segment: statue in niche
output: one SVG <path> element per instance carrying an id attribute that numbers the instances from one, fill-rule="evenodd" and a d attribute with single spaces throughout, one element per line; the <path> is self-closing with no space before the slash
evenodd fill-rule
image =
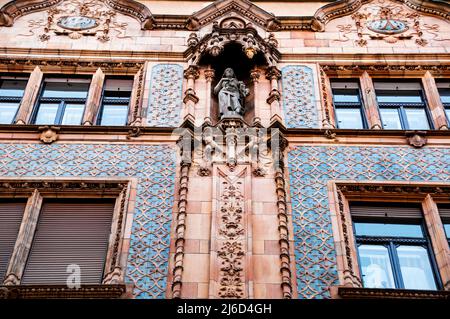
<path id="1" fill-rule="evenodd" d="M 214 89 L 214 94 L 218 96 L 219 107 L 220 113 L 220 119 L 227 116 L 239 115 L 240 116 L 244 115 L 245 111 L 245 104 L 244 106 L 245 99 L 249 94 L 249 90 L 242 81 L 239 81 L 236 77 L 233 68 L 227 68 L 224 72 L 223 76 L 219 82 Z"/>

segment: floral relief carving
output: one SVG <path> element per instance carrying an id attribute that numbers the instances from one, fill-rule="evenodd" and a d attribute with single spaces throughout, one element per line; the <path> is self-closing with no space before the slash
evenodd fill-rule
<path id="1" fill-rule="evenodd" d="M 218 240 L 219 274 L 218 283 L 219 281 L 218 296 L 221 298 L 245 298 L 245 273 L 244 269 L 245 247 L 245 243 L 246 237 L 244 223 L 244 186 L 243 177 L 239 176 L 222 177 L 220 189 L 220 206 L 218 220 Z"/>
<path id="2" fill-rule="evenodd" d="M 417 45 L 425 46 L 431 41 L 444 41 L 449 39 L 440 38 L 439 31 L 439 24 L 432 24 L 422 23 L 422 15 L 416 11 L 408 8 L 401 4 L 397 4 L 387 0 L 377 0 L 365 6 L 364 6 L 357 12 L 351 15 L 354 24 L 342 24 L 337 26 L 342 38 L 334 41 L 343 42 L 353 41 L 357 45 L 363 47 L 367 46 L 369 40 L 380 40 L 392 44 L 402 40 L 414 40 Z"/>
<path id="3" fill-rule="evenodd" d="M 60 36 L 67 36 L 72 39 L 79 39 L 85 36 L 90 36 L 94 37 L 101 42 L 107 42 L 111 40 L 111 31 L 115 31 L 115 38 L 131 38 L 125 34 L 128 24 L 119 21 L 116 11 L 105 5 L 102 1 L 96 0 L 83 1 L 81 0 L 66 0 L 51 8 L 46 11 L 47 19 L 32 19 L 28 21 L 29 32 L 24 34 L 19 34 L 19 36 L 33 36 L 37 35 L 40 40 L 44 42 L 49 40 L 53 35 Z"/>

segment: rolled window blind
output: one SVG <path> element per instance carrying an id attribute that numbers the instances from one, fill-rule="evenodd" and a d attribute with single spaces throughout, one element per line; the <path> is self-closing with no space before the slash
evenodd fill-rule
<path id="1" fill-rule="evenodd" d="M 0 201 L 0 284 L 4 279 L 10 259 L 14 249 L 15 244 L 22 220 L 26 204 L 25 198 L 24 200 Z"/>
<path id="2" fill-rule="evenodd" d="M 450 222 L 450 205 L 448 204 L 441 204 L 443 205 L 438 205 L 438 207 L 439 213 L 442 218 L 445 218 L 446 222 Z"/>
<path id="3" fill-rule="evenodd" d="M 381 205 L 366 203 L 355 203 L 350 205 L 350 211 L 353 218 L 386 218 L 409 219 L 419 219 L 423 217 L 420 205 Z"/>
<path id="4" fill-rule="evenodd" d="M 22 284 L 66 284 L 68 276 L 72 273 L 67 272 L 68 265 L 79 265 L 81 272 L 81 284 L 97 284 L 101 283 L 108 244 L 114 206 L 114 200 L 56 200 L 44 202 L 39 218 L 33 242 L 22 280 Z"/>

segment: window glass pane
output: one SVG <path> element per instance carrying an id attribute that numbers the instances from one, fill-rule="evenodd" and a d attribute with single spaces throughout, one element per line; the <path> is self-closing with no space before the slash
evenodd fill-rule
<path id="1" fill-rule="evenodd" d="M 450 239 L 450 224 L 444 224 L 444 227 L 446 235 L 447 238 Z"/>
<path id="2" fill-rule="evenodd" d="M 395 288 L 395 285 L 393 276 L 391 263 L 387 248 L 383 246 L 371 245 L 360 245 L 358 250 L 361 266 L 363 282 L 364 287 L 371 288 Z"/>
<path id="3" fill-rule="evenodd" d="M 354 222 L 356 235 L 361 236 L 367 236 L 390 237 L 402 237 L 423 238 L 422 228 L 420 225 L 408 224 L 396 224 L 388 223 L 390 224 L 376 223 L 364 223 L 356 222 L 355 224 Z"/>
<path id="4" fill-rule="evenodd" d="M 35 124 L 55 124 L 55 120 L 57 113 L 59 104 L 53 103 L 41 103 L 39 106 L 38 112 L 36 118 Z"/>
<path id="5" fill-rule="evenodd" d="M 127 120 L 128 112 L 128 105 L 113 105 L 105 104 L 103 107 L 103 111 L 101 121 L 101 125 L 110 125 L 114 126 L 114 125 L 118 126 L 125 125 Z"/>
<path id="6" fill-rule="evenodd" d="M 426 113 L 424 109 L 410 108 L 405 108 L 405 111 L 408 123 L 409 129 L 430 129 Z"/>
<path id="7" fill-rule="evenodd" d="M 450 88 L 448 89 L 439 89 L 439 91 L 442 103 L 449 104 L 450 104 Z"/>
<path id="8" fill-rule="evenodd" d="M 376 91 L 377 97 L 377 101 L 380 103 L 400 103 L 398 104 L 405 103 L 423 103 L 423 102 L 420 91 Z"/>
<path id="9" fill-rule="evenodd" d="M 27 82 L 26 80 L 1 80 L 0 78 L 0 96 L 7 97 L 22 97 L 26 86 Z"/>
<path id="10" fill-rule="evenodd" d="M 350 89 L 340 90 L 334 89 L 333 92 L 333 98 L 334 102 L 339 102 L 343 103 L 347 102 L 358 103 L 360 102 L 359 95 L 359 90 L 354 90 Z"/>
<path id="11" fill-rule="evenodd" d="M 82 118 L 84 109 L 84 105 L 82 104 L 67 104 L 66 106 L 61 124 L 64 125 L 80 125 L 81 123 Z"/>
<path id="12" fill-rule="evenodd" d="M 15 102 L 0 102 L 0 124 L 11 124 L 13 120 L 19 106 L 19 103 Z"/>
<path id="13" fill-rule="evenodd" d="M 360 109 L 358 108 L 336 108 L 336 114 L 339 128 L 358 129 L 362 129 L 363 127 L 363 123 Z"/>
<path id="14" fill-rule="evenodd" d="M 401 271 L 405 289 L 413 289 L 436 290 L 436 285 L 433 277 L 433 273 L 430 262 L 427 250 L 423 247 L 417 246 L 399 246 L 397 249 Z"/>
<path id="15" fill-rule="evenodd" d="M 446 108 L 445 110 L 447 117 L 447 119 L 450 123 L 450 108 Z"/>
<path id="16" fill-rule="evenodd" d="M 381 119 L 383 124 L 383 128 L 388 129 L 402 129 L 402 127 L 399 116 L 398 109 L 394 108 L 382 108 L 380 109 Z"/>
<path id="17" fill-rule="evenodd" d="M 88 93 L 89 83 L 80 83 L 74 82 L 68 81 L 70 82 L 46 82 L 42 96 L 48 98 L 86 98 Z"/>

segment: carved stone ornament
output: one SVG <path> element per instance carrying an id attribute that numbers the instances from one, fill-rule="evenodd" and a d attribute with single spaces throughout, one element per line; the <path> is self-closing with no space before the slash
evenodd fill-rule
<path id="1" fill-rule="evenodd" d="M 408 142 L 409 144 L 410 145 L 416 148 L 421 148 L 427 144 L 426 132 L 424 131 L 407 131 L 405 134 Z"/>
<path id="2" fill-rule="evenodd" d="M 357 11 L 351 15 L 354 24 L 338 25 L 338 28 L 343 38 L 335 41 L 342 42 L 354 41 L 358 46 L 365 47 L 369 40 L 381 40 L 391 44 L 401 40 L 415 40 L 416 45 L 425 46 L 431 41 L 441 41 L 448 40 L 440 37 L 439 32 L 439 24 L 422 24 L 421 20 L 422 16 L 417 11 L 410 9 L 403 5 L 394 2 L 390 0 L 376 0 L 362 7 Z"/>
<path id="3" fill-rule="evenodd" d="M 50 144 L 54 142 L 58 139 L 58 133 L 60 130 L 60 128 L 58 127 L 50 126 L 52 127 L 46 126 L 42 126 L 44 127 L 39 127 L 39 131 L 41 132 L 40 137 L 39 137 L 42 142 L 46 144 Z"/>
<path id="4" fill-rule="evenodd" d="M 130 37 L 125 35 L 128 24 L 120 22 L 117 16 L 117 12 L 105 4 L 104 1 L 96 0 L 83 1 L 81 0 L 64 0 L 57 5 L 49 8 L 46 12 L 48 19 L 30 20 L 28 22 L 29 31 L 25 34 L 19 34 L 19 36 L 25 37 L 37 35 L 41 41 L 49 41 L 52 35 L 63 36 L 67 36 L 72 39 L 78 39 L 84 36 L 90 36 L 94 37 L 101 42 L 107 42 L 111 40 L 111 31 L 114 31 L 115 37 L 121 39 Z"/>
<path id="5" fill-rule="evenodd" d="M 245 98 L 250 94 L 249 90 L 243 82 L 238 80 L 235 75 L 234 70 L 228 67 L 224 72 L 223 76 L 219 82 L 214 89 L 214 93 L 218 96 L 219 104 L 219 112 L 221 118 L 234 115 L 243 116 L 245 112 Z"/>

